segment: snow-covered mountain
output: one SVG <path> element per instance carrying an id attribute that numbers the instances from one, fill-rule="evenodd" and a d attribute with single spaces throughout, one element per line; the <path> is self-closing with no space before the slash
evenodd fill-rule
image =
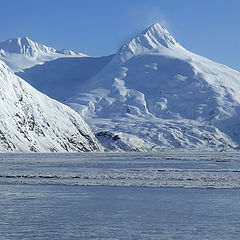
<path id="1" fill-rule="evenodd" d="M 68 107 L 54 100 L 39 92 L 23 80 L 14 74 L 14 73 L 5 63 L 0 60 L 0 146 L 0 152 L 12 151 L 15 152 L 63 152 L 67 151 L 71 152 L 82 151 L 89 151 L 102 150 L 101 146 L 91 131 L 89 127 L 78 114 Z"/>
<path id="2" fill-rule="evenodd" d="M 30 68 L 18 74 L 40 90 L 65 103 L 78 112 L 92 127 L 98 139 L 107 149 L 114 150 L 142 151 L 157 150 L 163 147 L 200 148 L 216 148 L 221 149 L 238 147 L 240 143 L 240 122 L 239 118 L 240 110 L 240 73 L 223 65 L 219 64 L 190 52 L 181 46 L 171 35 L 167 30 L 158 24 L 154 24 L 123 46 L 113 56 L 95 58 L 59 59 Z M 57 86 L 56 91 L 49 91 L 53 83 Z M 55 70 L 60 67 L 65 73 Z M 70 80 L 70 87 L 66 88 Z"/>
<path id="3" fill-rule="evenodd" d="M 121 140 L 135 149 L 145 149 L 163 147 L 212 148 L 236 147 L 240 142 L 239 117 L 240 111 L 240 73 L 229 68 L 192 53 L 183 48 L 167 31 L 158 24 L 154 24 L 121 48 L 103 69 L 86 83 L 79 88 L 79 94 L 69 99 L 68 104 L 83 116 L 97 132 L 111 132 L 112 136 L 122 136 L 116 142 L 108 135 L 104 138 L 112 148 L 116 147 L 117 142 Z M 99 139 L 106 144 L 103 140 L 103 133 L 97 135 Z M 139 140 L 130 141 L 131 136 L 137 136 Z"/>
<path id="4" fill-rule="evenodd" d="M 63 49 L 59 50 L 34 42 L 27 37 L 23 37 L 25 38 L 20 38 L 10 39 L 1 43 L 0 44 L 0 59 L 6 63 L 16 72 L 22 71 L 27 68 L 34 66 L 37 64 L 43 64 L 44 62 L 54 60 L 59 58 L 68 57 L 82 57 L 87 55 L 69 50 Z"/>

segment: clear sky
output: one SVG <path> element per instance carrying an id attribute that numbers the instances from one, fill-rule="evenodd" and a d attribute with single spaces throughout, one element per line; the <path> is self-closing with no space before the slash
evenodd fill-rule
<path id="1" fill-rule="evenodd" d="M 27 36 L 33 40 L 58 49 L 63 48 L 71 49 L 95 56 L 112 54 L 125 43 L 137 34 L 153 23 L 158 22 L 168 29 L 169 32 L 187 49 L 218 62 L 225 64 L 240 71 L 240 46 L 239 42 L 240 36 L 240 0 L 0 0 L 1 11 L 0 18 L 0 42 L 11 38 Z"/>

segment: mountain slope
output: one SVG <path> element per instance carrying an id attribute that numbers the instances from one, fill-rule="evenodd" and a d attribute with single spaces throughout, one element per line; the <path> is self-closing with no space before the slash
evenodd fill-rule
<path id="1" fill-rule="evenodd" d="M 31 39 L 26 37 L 22 38 L 10 39 L 4 42 L 0 43 L 0 59 L 7 63 L 10 68 L 16 72 L 22 71 L 27 68 L 34 66 L 38 64 L 42 64 L 45 62 L 64 57 L 82 57 L 87 55 L 69 50 L 64 49 L 58 50 L 46 46 L 32 41 Z"/>
<path id="2" fill-rule="evenodd" d="M 67 98 L 71 97 L 79 92 L 78 89 L 80 85 L 84 84 L 87 80 L 91 78 L 99 72 L 103 67 L 109 63 L 113 56 L 108 56 L 106 57 L 79 57 L 81 58 L 73 57 L 61 58 L 54 60 L 46 62 L 43 64 L 34 66 L 16 74 L 25 80 L 38 90 L 59 101 L 64 102 Z"/>
<path id="3" fill-rule="evenodd" d="M 240 73 L 220 64 L 216 63 L 192 53 L 183 48 L 168 32 L 158 24 L 154 24 L 119 50 L 108 65 L 90 80 L 79 90 L 79 94 L 69 99 L 68 104 L 85 118 L 96 131 L 111 131 L 113 136 L 120 132 L 137 136 L 147 144 L 146 148 L 155 148 L 159 146 L 168 147 L 212 148 L 235 147 L 240 143 L 239 129 L 240 79 Z M 114 142 L 110 139 L 110 145 Z"/>
<path id="4" fill-rule="evenodd" d="M 8 66 L 0 60 L 0 139 L 0 151 L 28 152 L 33 151 L 43 152 L 88 151 L 100 150 L 101 147 L 89 127 L 78 114 L 68 107 L 50 98 L 36 90 L 20 78 L 16 76 Z"/>

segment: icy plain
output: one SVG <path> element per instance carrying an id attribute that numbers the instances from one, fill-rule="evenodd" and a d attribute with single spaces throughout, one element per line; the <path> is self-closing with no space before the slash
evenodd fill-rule
<path id="1" fill-rule="evenodd" d="M 0 155 L 0 213 L 0 238 L 12 240 L 27 239 L 146 239 L 239 239 L 240 215 L 239 189 L 240 185 L 240 153 L 234 152 L 208 152 L 163 150 L 161 153 L 102 153 L 56 154 L 13 154 L 5 153 Z"/>
<path id="2" fill-rule="evenodd" d="M 49 184 L 66 185 L 89 186 L 123 186 L 128 187 L 132 186 L 137 187 L 163 187 L 208 188 L 227 188 L 229 189 L 240 188 L 240 152 L 214 152 L 188 151 L 166 150 L 160 153 L 69 153 L 65 153 L 21 154 L 16 154 L 8 153 L 0 155 L 0 184 Z"/>

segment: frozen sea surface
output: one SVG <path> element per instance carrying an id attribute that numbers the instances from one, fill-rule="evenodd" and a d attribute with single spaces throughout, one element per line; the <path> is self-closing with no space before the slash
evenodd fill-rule
<path id="1" fill-rule="evenodd" d="M 0 183 L 23 184 L 47 184 L 68 185 L 91 186 L 101 185 L 102 186 L 133 186 L 166 187 L 225 188 L 240 188 L 240 153 L 234 152 L 195 152 L 168 151 L 160 153 L 92 153 L 70 154 L 0 154 Z"/>
<path id="2" fill-rule="evenodd" d="M 179 152 L 174 151 L 155 154 L 24 154 L 0 154 L 0 239 L 7 240 L 36 240 L 49 239 L 53 240 L 98 239 L 190 239 L 218 239 L 239 239 L 240 233 L 240 192 L 239 188 L 240 168 L 239 153 L 223 153 Z"/>

